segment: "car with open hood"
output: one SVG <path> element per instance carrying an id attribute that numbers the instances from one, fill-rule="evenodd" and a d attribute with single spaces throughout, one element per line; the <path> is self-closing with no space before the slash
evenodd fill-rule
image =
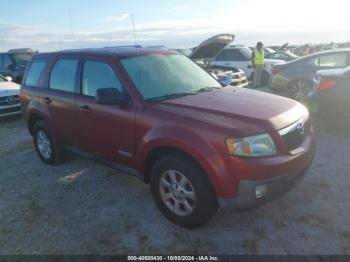
<path id="1" fill-rule="evenodd" d="M 226 47 L 211 61 L 210 65 L 215 66 L 225 66 L 229 68 L 237 68 L 243 70 L 249 79 L 253 79 L 254 69 L 252 63 L 252 51 L 249 47 L 242 45 L 231 45 Z M 262 85 L 268 85 L 269 83 L 273 65 L 278 64 L 284 63 L 284 60 L 270 59 L 265 59 L 265 66 L 264 70 L 262 74 Z"/>
<path id="2" fill-rule="evenodd" d="M 206 40 L 199 45 L 195 48 L 191 49 L 175 49 L 179 52 L 189 57 L 207 71 L 212 74 L 216 77 L 218 81 L 224 85 L 230 85 L 240 87 L 244 87 L 249 84 L 248 80 L 245 74 L 242 70 L 232 67 L 222 66 L 224 65 L 218 66 L 210 65 L 210 61 L 216 57 L 223 49 L 234 41 L 235 36 L 231 34 L 220 34 L 212 37 Z"/>
<path id="3" fill-rule="evenodd" d="M 258 91 L 230 86 L 223 86 L 191 59 L 174 51 L 162 49 L 127 48 L 111 49 L 95 49 L 75 50 L 36 55 L 27 71 L 20 93 L 22 110 L 29 132 L 32 136 L 38 156 L 46 164 L 53 165 L 62 161 L 63 149 L 68 149 L 94 159 L 128 174 L 136 176 L 148 183 L 155 202 L 161 212 L 175 224 L 189 228 L 200 226 L 216 214 L 219 207 L 237 210 L 244 210 L 264 203 L 284 193 L 300 177 L 305 173 L 313 158 L 315 150 L 314 132 L 306 107 L 294 100 Z"/>
<path id="4" fill-rule="evenodd" d="M 0 74 L 4 76 L 8 76 L 12 78 L 14 82 L 19 83 L 21 83 L 23 77 L 27 66 L 31 60 L 32 56 L 36 53 L 35 51 L 29 48 L 24 48 L 20 49 L 12 49 L 5 53 L 0 53 Z"/>

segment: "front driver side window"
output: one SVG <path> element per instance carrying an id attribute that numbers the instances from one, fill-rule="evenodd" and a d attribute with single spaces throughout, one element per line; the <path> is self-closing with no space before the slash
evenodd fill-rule
<path id="1" fill-rule="evenodd" d="M 123 87 L 111 66 L 103 62 L 95 61 L 86 61 L 84 64 L 83 75 L 82 90 L 82 94 L 88 96 L 95 97 L 96 90 L 103 88 L 116 88 L 119 92 L 123 92 Z"/>

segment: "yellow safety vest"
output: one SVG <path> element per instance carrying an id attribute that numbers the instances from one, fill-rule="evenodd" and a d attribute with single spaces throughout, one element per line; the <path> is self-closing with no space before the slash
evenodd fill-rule
<path id="1" fill-rule="evenodd" d="M 262 48 L 260 52 L 258 49 L 254 49 L 254 64 L 257 65 L 264 65 L 264 51 Z"/>

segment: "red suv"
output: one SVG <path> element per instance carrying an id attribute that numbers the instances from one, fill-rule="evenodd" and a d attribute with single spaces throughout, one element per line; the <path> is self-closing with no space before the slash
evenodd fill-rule
<path id="1" fill-rule="evenodd" d="M 136 176 L 149 183 L 153 197 L 160 211 L 175 224 L 190 228 L 202 225 L 214 215 L 219 207 L 244 210 L 265 202 L 285 192 L 294 180 L 302 175 L 313 159 L 314 153 L 314 136 L 307 109 L 298 102 L 270 94 L 229 86 L 223 87 L 211 76 L 188 58 L 173 51 L 137 48 L 105 48 L 67 51 L 36 55 L 27 70 L 20 94 L 23 113 L 38 154 L 43 162 L 50 165 L 58 163 L 62 160 L 63 149 L 70 149 L 89 156 L 110 166 Z"/>

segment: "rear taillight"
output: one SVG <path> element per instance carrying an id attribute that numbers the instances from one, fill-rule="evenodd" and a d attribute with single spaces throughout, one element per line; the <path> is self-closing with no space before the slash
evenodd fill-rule
<path id="1" fill-rule="evenodd" d="M 272 70 L 272 74 L 274 75 L 278 74 L 281 70 L 281 68 L 279 68 L 273 67 Z"/>
<path id="2" fill-rule="evenodd" d="M 324 79 L 326 80 L 321 80 L 318 85 L 318 90 L 327 90 L 334 87 L 336 84 L 337 83 L 336 80 L 330 80 Z"/>

